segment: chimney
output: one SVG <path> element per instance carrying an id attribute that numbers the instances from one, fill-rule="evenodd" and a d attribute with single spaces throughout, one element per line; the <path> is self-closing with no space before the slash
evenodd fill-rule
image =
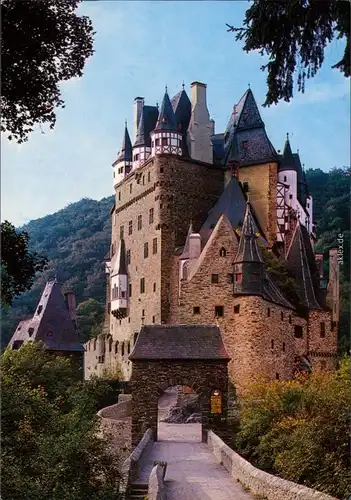
<path id="1" fill-rule="evenodd" d="M 191 83 L 191 100 L 192 110 L 194 109 L 196 105 L 200 105 L 207 109 L 206 95 L 206 91 L 207 85 L 203 83 L 195 81 Z"/>
<path id="2" fill-rule="evenodd" d="M 340 271 L 339 267 L 338 252 L 339 251 L 335 248 L 329 250 L 329 279 L 327 297 L 327 304 L 332 310 L 332 321 L 337 324 L 339 321 L 339 310 L 340 306 L 339 291 Z"/>
<path id="3" fill-rule="evenodd" d="M 133 114 L 133 138 L 132 143 L 133 145 L 136 139 L 138 127 L 140 119 L 141 113 L 144 103 L 144 98 L 142 97 L 137 97 L 134 99 Z"/>
<path id="4" fill-rule="evenodd" d="M 76 299 L 75 294 L 73 291 L 69 291 L 65 293 L 65 298 L 68 310 L 71 317 L 72 321 L 76 321 Z"/>
<path id="5" fill-rule="evenodd" d="M 189 147 L 190 155 L 192 159 L 212 164 L 213 162 L 213 157 L 211 137 L 213 135 L 214 125 L 210 120 L 209 112 L 207 107 L 206 88 L 206 84 L 199 82 L 193 82 L 191 85 L 191 116 L 188 133 Z"/>
<path id="6" fill-rule="evenodd" d="M 318 273 L 320 278 L 323 278 L 323 254 L 321 253 L 316 253 L 315 256 L 316 265 L 318 270 Z"/>

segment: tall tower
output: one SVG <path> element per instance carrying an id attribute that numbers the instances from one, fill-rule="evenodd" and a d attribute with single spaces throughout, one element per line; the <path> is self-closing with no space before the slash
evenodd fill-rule
<path id="1" fill-rule="evenodd" d="M 125 127 L 124 134 L 121 147 L 119 152 L 115 161 L 112 165 L 113 169 L 113 187 L 115 188 L 116 185 L 123 180 L 124 177 L 129 174 L 132 168 L 132 146 L 129 134 L 128 132 L 127 123 L 125 123 Z"/>

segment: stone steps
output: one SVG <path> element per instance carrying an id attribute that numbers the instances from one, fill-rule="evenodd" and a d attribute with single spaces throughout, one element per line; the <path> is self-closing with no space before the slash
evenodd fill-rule
<path id="1" fill-rule="evenodd" d="M 131 487 L 130 500 L 145 500 L 146 497 L 148 493 L 148 484 L 146 483 L 139 483 L 137 484 L 135 483 L 131 485 Z"/>

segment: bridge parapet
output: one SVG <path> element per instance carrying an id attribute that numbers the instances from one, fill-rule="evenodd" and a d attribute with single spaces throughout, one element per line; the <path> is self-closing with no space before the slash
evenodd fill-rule
<path id="1" fill-rule="evenodd" d="M 155 461 L 154 466 L 150 474 L 148 486 L 148 500 L 166 500 L 166 488 L 164 480 L 166 472 L 167 466 L 167 462 L 161 461 Z"/>
<path id="2" fill-rule="evenodd" d="M 239 481 L 243 485 L 248 488 L 253 495 L 260 496 L 269 500 L 295 500 L 299 498 L 306 500 L 337 500 L 329 495 L 275 476 L 256 468 L 251 464 L 235 452 L 218 437 L 213 431 L 209 431 L 207 437 L 207 443 L 213 454 L 219 463 L 223 465 L 235 481 Z"/>

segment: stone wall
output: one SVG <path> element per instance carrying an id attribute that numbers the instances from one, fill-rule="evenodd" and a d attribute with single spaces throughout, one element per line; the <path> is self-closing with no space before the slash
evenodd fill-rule
<path id="1" fill-rule="evenodd" d="M 337 328 L 333 326 L 332 319 L 332 315 L 331 311 L 318 310 L 314 310 L 309 313 L 308 322 L 309 352 L 313 369 L 322 370 L 333 370 L 336 368 L 337 352 Z M 324 324 L 324 334 L 322 328 L 322 324 Z"/>
<path id="2" fill-rule="evenodd" d="M 122 401 L 114 405 L 104 408 L 98 412 L 98 415 L 101 419 L 100 431 L 102 436 L 108 441 L 108 449 L 118 457 L 119 466 L 121 469 L 124 462 L 131 452 L 131 413 L 132 407 L 131 400 L 131 396 L 129 395 L 127 400 Z"/>
<path id="3" fill-rule="evenodd" d="M 141 439 L 135 446 L 132 452 L 124 462 L 122 468 L 121 478 L 120 485 L 120 493 L 122 494 L 123 498 L 127 498 L 128 492 L 131 484 L 138 478 L 140 470 L 142 466 L 143 462 L 143 458 L 147 456 L 152 447 L 154 442 L 153 433 L 151 429 L 147 429 L 143 435 Z"/>
<path id="4" fill-rule="evenodd" d="M 133 371 L 131 381 L 131 390 L 133 395 L 132 406 L 132 445 L 136 445 L 147 428 L 151 428 L 157 441 L 158 409 L 158 402 L 159 398 L 167 388 L 175 386 L 188 386 L 198 393 L 202 412 L 202 423 L 203 431 L 210 427 L 221 429 L 222 419 L 226 419 L 227 397 L 227 386 L 228 382 L 226 361 L 164 361 L 133 361 Z M 210 396 L 214 389 L 222 391 L 222 399 L 223 415 L 219 417 L 210 417 Z"/>
<path id="5" fill-rule="evenodd" d="M 288 481 L 267 473 L 256 468 L 236 453 L 228 446 L 213 432 L 209 430 L 207 443 L 218 462 L 222 464 L 231 475 L 234 481 L 240 481 L 242 485 L 250 489 L 250 493 L 254 495 L 260 495 L 268 500 L 295 500 L 299 499 L 308 500 L 337 500 L 328 495 L 295 483 Z"/>
<path id="6" fill-rule="evenodd" d="M 150 474 L 148 488 L 148 500 L 166 500 L 167 496 L 166 492 L 166 488 L 164 480 L 165 475 L 167 466 L 167 462 L 156 462 Z"/>

